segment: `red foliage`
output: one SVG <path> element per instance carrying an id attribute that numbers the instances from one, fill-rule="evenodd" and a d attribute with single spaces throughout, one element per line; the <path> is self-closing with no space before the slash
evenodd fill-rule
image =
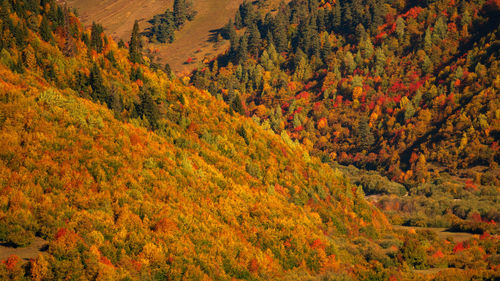
<path id="1" fill-rule="evenodd" d="M 393 100 L 395 103 L 399 103 L 402 97 L 400 93 L 399 95 L 395 96 L 394 98 L 393 96 Z"/>
<path id="2" fill-rule="evenodd" d="M 435 252 L 432 256 L 432 257 L 437 258 L 443 258 L 444 256 L 444 255 L 441 250 L 439 250 Z"/>
<path id="3" fill-rule="evenodd" d="M 471 190 L 477 190 L 478 188 L 473 182 L 471 179 L 467 179 L 465 183 L 465 188 Z"/>
<path id="4" fill-rule="evenodd" d="M 453 253 L 457 253 L 458 252 L 463 251 L 463 250 L 468 248 L 467 245 L 464 245 L 463 242 L 458 242 L 460 243 L 457 243 L 455 247 L 453 249 Z"/>
<path id="5" fill-rule="evenodd" d="M 336 103 L 341 104 L 342 104 L 343 98 L 343 96 L 339 95 L 336 97 Z"/>
<path id="6" fill-rule="evenodd" d="M 374 109 L 375 105 L 375 104 L 372 100 L 369 105 L 369 109 L 372 110 Z"/>
<path id="7" fill-rule="evenodd" d="M 256 259 L 254 257 L 250 262 L 249 268 L 250 272 L 258 272 L 259 270 L 259 265 Z"/>
<path id="8" fill-rule="evenodd" d="M 311 244 L 311 247 L 315 249 L 320 249 L 318 248 L 325 249 L 326 245 L 319 239 L 314 240 Z"/>
<path id="9" fill-rule="evenodd" d="M 388 92 L 396 93 L 400 91 L 406 91 L 407 89 L 407 88 L 404 84 L 399 81 L 397 82 L 395 82 L 388 90 Z"/>
<path id="10" fill-rule="evenodd" d="M 283 245 L 287 248 L 291 247 L 291 245 L 290 240 L 288 240 L 284 242 Z"/>
<path id="11" fill-rule="evenodd" d="M 314 111 L 318 111 L 320 109 L 321 103 L 320 102 L 316 102 L 315 104 L 314 102 L 313 109 Z"/>
<path id="12" fill-rule="evenodd" d="M 10 255 L 7 259 L 2 262 L 6 265 L 6 266 L 9 271 L 13 271 L 17 265 L 20 260 L 20 258 L 18 256 L 14 255 Z"/>
<path id="13" fill-rule="evenodd" d="M 287 102 L 283 102 L 283 104 L 281 106 L 282 109 L 285 110 L 289 108 L 290 104 Z"/>
<path id="14" fill-rule="evenodd" d="M 61 228 L 56 232 L 55 237 L 56 240 L 64 236 L 68 233 L 68 230 L 64 228 Z"/>
<path id="15" fill-rule="evenodd" d="M 135 270 L 140 271 L 142 268 L 142 263 L 136 260 L 131 260 L 132 265 L 134 266 Z"/>
<path id="16" fill-rule="evenodd" d="M 391 34 L 395 32 L 396 28 L 396 24 L 394 23 L 393 23 L 390 30 L 389 29 L 389 34 Z"/>
<path id="17" fill-rule="evenodd" d="M 139 145 L 137 144 L 142 144 L 142 140 L 141 140 L 140 136 L 139 136 L 135 134 L 132 134 L 129 136 L 131 144 L 134 146 Z"/>
<path id="18" fill-rule="evenodd" d="M 480 237 L 481 240 L 489 239 L 491 236 L 487 231 L 483 233 Z"/>
<path id="19" fill-rule="evenodd" d="M 295 132 L 298 132 L 304 130 L 304 127 L 301 125 L 294 129 Z"/>
<path id="20" fill-rule="evenodd" d="M 308 83 L 303 87 L 307 90 L 308 90 L 315 84 L 312 82 L 308 82 L 310 83 Z"/>
<path id="21" fill-rule="evenodd" d="M 110 260 L 106 257 L 105 256 L 101 256 L 100 258 L 100 262 L 109 266 L 113 266 L 113 265 Z"/>
<path id="22" fill-rule="evenodd" d="M 455 23 L 456 22 L 452 22 L 448 24 L 448 31 L 451 32 L 455 32 L 457 31 L 457 27 Z"/>
<path id="23" fill-rule="evenodd" d="M 304 91 L 300 93 L 295 97 L 298 99 L 308 99 L 310 95 L 309 92 L 305 91 Z"/>
<path id="24" fill-rule="evenodd" d="M 381 40 L 387 36 L 387 33 L 386 32 L 382 32 L 378 34 L 375 38 L 375 42 L 377 42 L 377 43 L 381 41 Z"/>
<path id="25" fill-rule="evenodd" d="M 419 156 L 414 152 L 412 152 L 410 159 L 410 163 L 415 163 Z"/>
<path id="26" fill-rule="evenodd" d="M 403 17 L 414 18 L 418 17 L 418 16 L 423 10 L 423 8 L 418 6 L 416 7 L 414 7 L 409 10 L 404 14 L 402 15 Z"/>

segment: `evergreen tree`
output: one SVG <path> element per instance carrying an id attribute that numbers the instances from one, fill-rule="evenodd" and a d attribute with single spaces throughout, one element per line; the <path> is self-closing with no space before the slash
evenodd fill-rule
<path id="1" fill-rule="evenodd" d="M 439 17 L 434 26 L 433 37 L 433 41 L 436 42 L 445 38 L 447 33 L 447 26 L 443 17 Z"/>
<path id="2" fill-rule="evenodd" d="M 335 3 L 333 15 L 332 24 L 335 30 L 338 30 L 340 27 L 342 23 L 342 18 L 341 3 L 342 2 L 338 1 Z"/>
<path id="3" fill-rule="evenodd" d="M 231 103 L 231 107 L 233 110 L 241 115 L 243 115 L 245 114 L 242 102 L 240 96 L 237 94 L 236 94 L 233 99 Z"/>
<path id="4" fill-rule="evenodd" d="M 231 53 L 233 53 L 237 50 L 238 46 L 238 41 L 236 30 L 231 20 L 229 20 L 229 21 L 226 28 L 226 32 L 230 43 Z"/>
<path id="5" fill-rule="evenodd" d="M 261 41 L 261 35 L 257 26 L 255 23 L 252 23 L 249 28 L 249 36 L 248 49 L 251 55 L 253 55 L 257 56 L 260 49 Z"/>
<path id="6" fill-rule="evenodd" d="M 403 40 L 404 35 L 406 26 L 405 23 L 404 19 L 402 17 L 398 17 L 396 21 L 396 33 L 400 42 Z"/>
<path id="7" fill-rule="evenodd" d="M 283 52 L 287 50 L 288 46 L 288 40 L 287 29 L 288 23 L 283 13 L 279 13 L 274 20 L 271 29 L 272 27 L 272 31 L 273 39 L 274 43 L 278 52 Z"/>
<path id="8" fill-rule="evenodd" d="M 90 85 L 92 89 L 91 97 L 95 100 L 98 101 L 102 102 L 108 105 L 109 107 L 111 104 L 111 100 L 106 87 L 104 84 L 104 80 L 101 71 L 99 67 L 96 63 L 94 63 L 91 69 L 90 74 Z"/>
<path id="9" fill-rule="evenodd" d="M 91 29 L 90 48 L 94 50 L 98 53 L 101 53 L 103 49 L 104 44 L 103 43 L 102 32 L 103 34 L 103 29 L 102 25 L 93 22 Z"/>
<path id="10" fill-rule="evenodd" d="M 356 64 L 354 60 L 354 58 L 351 52 L 349 51 L 348 50 L 344 58 L 344 67 L 345 71 L 349 74 L 352 74 L 356 68 Z"/>
<path id="11" fill-rule="evenodd" d="M 142 63 L 142 44 L 139 33 L 139 25 L 137 19 L 134 24 L 134 25 L 129 45 L 129 57 L 132 62 L 137 63 Z"/>
<path id="12" fill-rule="evenodd" d="M 247 58 L 248 54 L 248 37 L 245 33 L 240 39 L 237 57 L 238 62 L 241 63 L 245 62 Z"/>
<path id="13" fill-rule="evenodd" d="M 243 28 L 243 22 L 241 16 L 240 10 L 238 10 L 236 11 L 235 20 L 235 26 L 238 30 L 239 29 Z"/>
<path id="14" fill-rule="evenodd" d="M 158 127 L 158 122 L 160 114 L 159 113 L 158 108 L 155 101 L 153 99 L 150 91 L 146 91 L 143 89 L 141 89 L 140 99 L 141 101 L 140 105 L 136 107 L 136 109 L 139 115 L 140 116 L 147 119 L 149 122 L 152 130 L 156 130 Z"/>
<path id="15" fill-rule="evenodd" d="M 174 22 L 177 29 L 180 29 L 187 19 L 187 12 L 186 1 L 184 0 L 174 0 L 173 8 L 173 12 Z"/>
<path id="16" fill-rule="evenodd" d="M 40 34 L 43 40 L 49 42 L 53 41 L 52 31 L 48 20 L 46 16 L 43 16 L 40 27 Z"/>
<path id="17" fill-rule="evenodd" d="M 429 27 L 426 30 L 424 38 L 424 49 L 426 52 L 430 52 L 433 44 L 432 37 L 432 32 Z"/>
<path id="18" fill-rule="evenodd" d="M 357 127 L 355 129 L 355 133 L 358 140 L 359 148 L 362 150 L 369 150 L 371 146 L 374 142 L 374 137 L 370 127 L 369 126 L 368 119 L 366 118 L 361 118 L 359 122 Z"/>

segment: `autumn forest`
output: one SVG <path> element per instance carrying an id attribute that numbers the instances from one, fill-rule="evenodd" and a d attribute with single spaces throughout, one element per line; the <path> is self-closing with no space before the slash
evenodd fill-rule
<path id="1" fill-rule="evenodd" d="M 179 75 L 167 64 L 160 64 L 146 44 L 172 44 L 182 29 L 198 19 L 197 1 L 174 0 L 162 14 L 134 23 L 129 41 L 113 38 L 99 22 L 84 25 L 77 10 L 56 0 L 0 0 L 0 280 L 485 280 L 500 279 L 500 81 L 499 64 L 500 0 L 339 0 L 243 1 L 227 24 L 212 32 L 218 43 L 228 42 L 226 53 L 187 63 L 193 70 L 187 75 Z"/>

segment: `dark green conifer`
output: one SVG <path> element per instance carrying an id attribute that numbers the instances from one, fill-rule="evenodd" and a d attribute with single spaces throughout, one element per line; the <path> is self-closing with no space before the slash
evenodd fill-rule
<path id="1" fill-rule="evenodd" d="M 140 38 L 138 21 L 136 20 L 134 24 L 134 25 L 131 37 L 129 44 L 129 57 L 132 62 L 137 63 L 142 63 L 142 43 Z"/>

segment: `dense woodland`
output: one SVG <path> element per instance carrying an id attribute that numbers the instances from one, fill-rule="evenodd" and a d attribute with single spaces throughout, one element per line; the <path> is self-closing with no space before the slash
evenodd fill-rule
<path id="1" fill-rule="evenodd" d="M 192 84 L 223 99 L 240 113 L 252 117 L 257 123 L 278 133 L 286 131 L 294 140 L 298 140 L 325 163 L 352 165 L 362 170 L 375 171 L 387 179 L 367 173 L 363 184 L 356 175 L 350 179 L 362 185 L 367 194 L 391 194 L 380 203 L 383 208 L 395 208 L 394 222 L 415 225 L 450 226 L 461 220 L 480 214 L 483 221 L 500 223 L 498 187 L 500 183 L 500 153 L 498 142 L 500 138 L 499 43 L 500 3 L 496 1 L 459 1 L 451 0 L 429 1 L 343 1 L 293 0 L 286 4 L 268 0 L 242 4 L 234 20 L 229 22 L 223 34 L 231 41 L 231 48 L 225 56 L 200 67 L 193 75 Z M 410 194 L 410 201 L 398 196 Z"/>
<path id="2" fill-rule="evenodd" d="M 224 67 L 218 68 L 216 62 L 193 76 L 192 83 L 203 89 L 203 81 L 209 81 L 207 91 L 189 85 L 190 78 L 178 79 L 155 66 L 141 52 L 142 43 L 137 23 L 127 45 L 115 43 L 97 23 L 85 31 L 74 13 L 52 0 L 0 0 L 0 206 L 0 242 L 11 247 L 25 247 L 37 236 L 48 241 L 48 249 L 27 262 L 14 255 L 0 262 L 0 280 L 366 280 L 431 279 L 447 280 L 494 279 L 499 270 L 499 242 L 493 229 L 479 228 L 476 237 L 457 243 L 451 237 L 441 241 L 433 232 L 394 230 L 380 210 L 365 200 L 365 176 L 387 180 L 377 174 L 367 175 L 353 167 L 334 167 L 321 153 L 334 153 L 318 149 L 312 130 L 291 130 L 295 115 L 304 128 L 316 118 L 308 105 L 326 106 L 316 94 L 330 72 L 327 68 L 322 77 L 312 65 L 315 56 L 303 55 L 297 65 L 305 65 L 310 76 L 293 77 L 297 72 L 287 68 L 296 56 L 291 43 L 278 47 L 266 46 L 262 21 L 249 20 L 248 15 L 258 15 L 248 3 L 243 6 L 235 23 L 240 30 L 228 33 L 241 37 L 231 51 L 244 50 L 246 29 L 262 36 L 256 48 Z M 486 116 L 489 133 L 481 131 L 467 138 L 482 145 L 494 137 L 499 120 L 488 110 L 497 103 L 498 83 L 488 83 L 495 70 L 495 52 L 488 53 L 494 41 L 490 38 L 470 59 L 480 58 L 485 71 L 455 86 L 465 96 L 465 87 L 471 90 L 481 89 L 479 109 L 473 104 L 465 106 L 465 116 L 474 110 Z M 259 87 L 250 78 L 244 92 L 238 74 L 248 77 L 247 67 L 259 68 L 265 53 L 269 56 L 269 67 L 278 68 L 273 59 L 281 60 L 278 75 L 300 93 L 286 93 L 288 86 L 273 94 L 283 99 L 266 98 L 260 90 L 270 87 L 271 70 L 265 70 Z M 333 87 L 325 100 L 336 100 L 349 92 L 353 79 L 361 79 L 358 110 L 350 113 L 353 120 L 369 112 L 362 108 L 366 77 L 358 66 L 352 70 L 361 78 L 355 78 L 342 67 L 338 71 L 343 79 L 333 81 L 345 86 Z M 481 200 L 497 178 L 493 174 L 483 183 L 472 182 L 476 187 L 470 193 Z M 372 142 L 360 154 L 375 150 L 377 118 L 360 127 L 374 136 Z M 335 40 L 357 40 L 327 33 L 333 50 L 344 50 Z M 492 227 L 481 214 L 468 213 L 475 225 Z M 450 268 L 433 275 L 419 276 L 413 269 Z M 328 115 L 323 127 L 326 138 L 335 124 Z M 347 117 L 348 102 L 342 98 L 336 108 L 343 108 Z M 391 181 L 395 195 L 406 186 Z M 413 120 L 413 115 L 408 123 L 398 124 L 402 135 Z M 478 15 L 488 11 L 487 7 L 477 5 Z M 307 11 L 314 11 L 320 3 L 311 2 Z M 349 138 L 338 135 L 339 143 L 349 143 Z M 403 142 L 396 138 L 387 149 Z M 300 137 L 308 131 L 310 141 Z M 385 187 L 373 185 L 372 192 Z M 405 180 L 422 180 L 417 175 Z M 480 16 L 486 24 L 492 18 Z M 393 104 L 394 112 L 404 112 Z M 294 11 L 289 18 L 300 18 Z M 251 105 L 254 94 L 260 96 Z M 334 7 L 328 2 L 320 7 Z M 463 59 L 465 73 L 468 59 Z M 382 103 L 378 110 L 388 110 Z M 309 88 L 305 95 L 300 87 Z M 443 71 L 444 87 L 448 85 Z M 217 77 L 210 83 L 210 75 Z"/>

